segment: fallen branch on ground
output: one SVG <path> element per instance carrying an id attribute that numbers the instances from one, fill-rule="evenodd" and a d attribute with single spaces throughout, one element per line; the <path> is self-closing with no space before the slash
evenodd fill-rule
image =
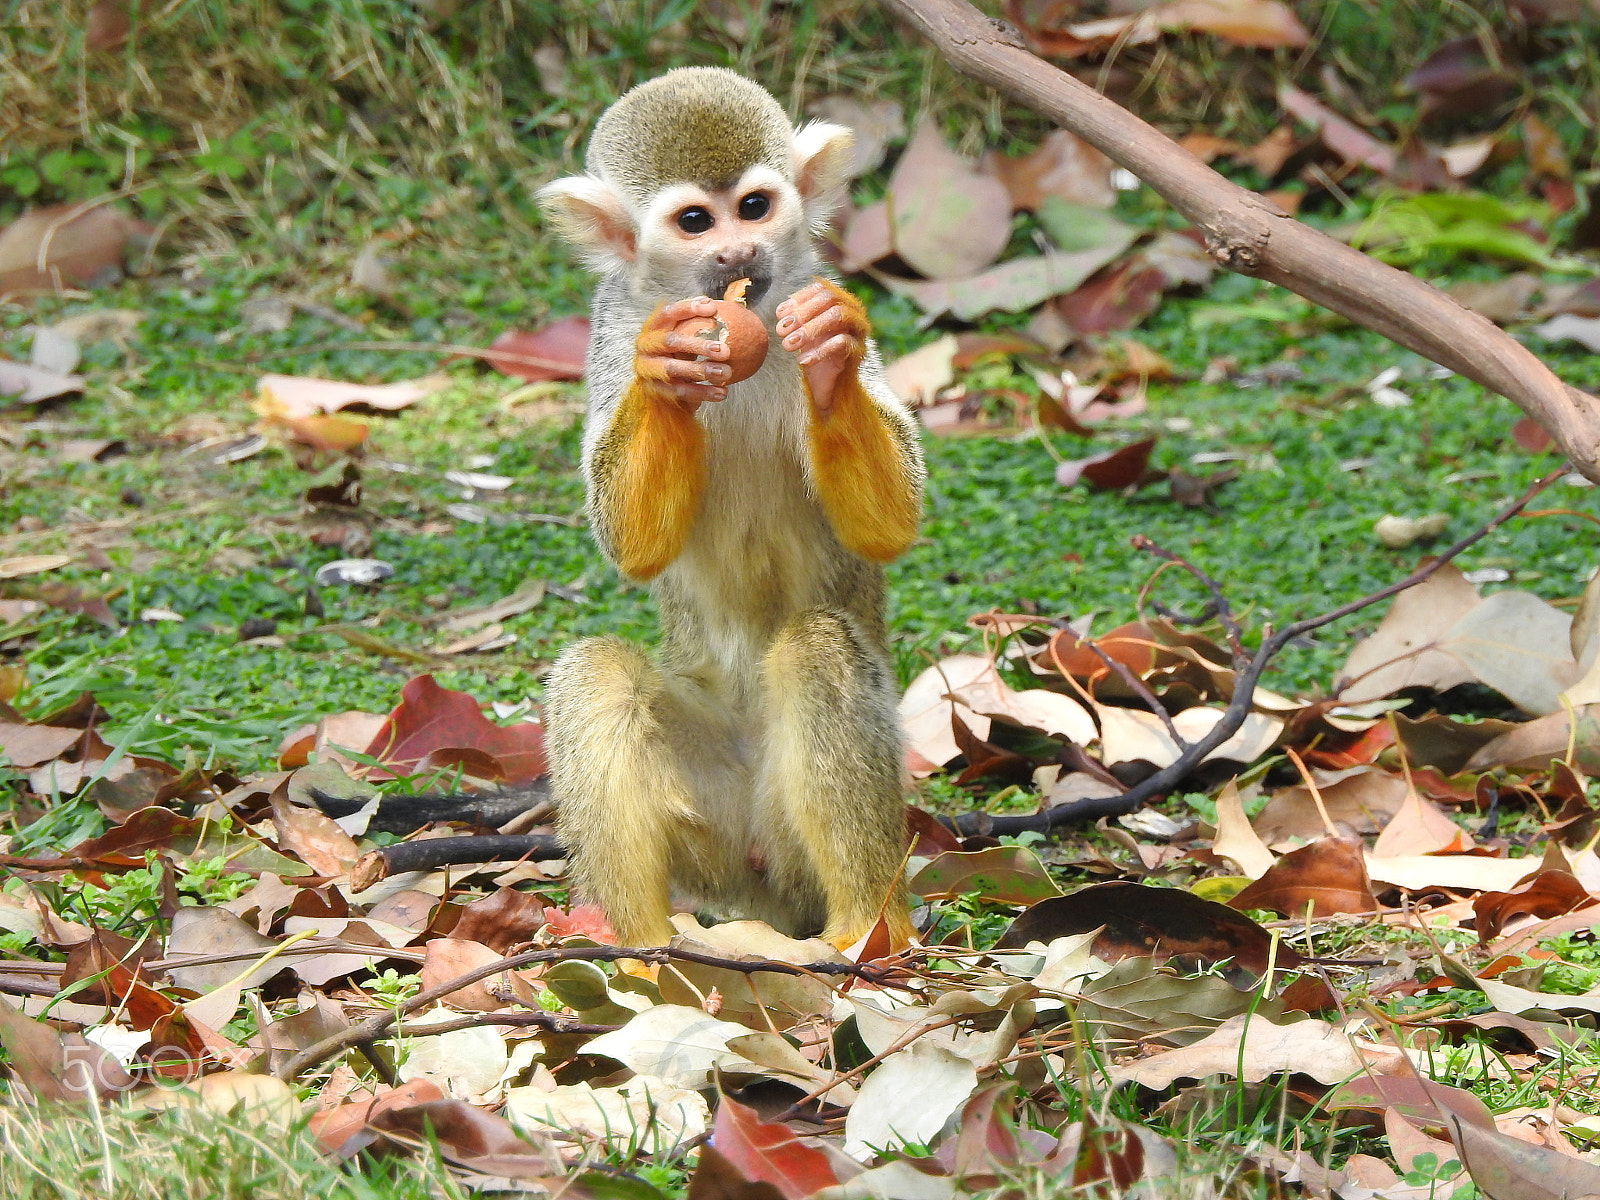
<path id="1" fill-rule="evenodd" d="M 1208 753 L 1225 743 L 1242 725 L 1251 710 L 1255 688 L 1270 661 L 1295 639 L 1422 583 L 1446 564 L 1523 510 L 1532 499 L 1568 473 L 1566 464 L 1536 481 L 1490 519 L 1406 577 L 1327 612 L 1291 624 L 1263 638 L 1254 655 L 1245 660 L 1237 623 L 1219 585 L 1194 565 L 1138 534 L 1132 544 L 1190 573 L 1206 588 L 1228 635 L 1234 662 L 1233 695 L 1223 717 L 1202 737 L 1184 747 L 1175 761 L 1120 794 L 1071 802 L 1031 814 L 995 817 L 979 811 L 944 820 L 955 832 L 968 836 L 980 833 L 997 836 L 1033 831 L 1044 833 L 1064 825 L 1131 813 L 1153 797 L 1169 792 L 1201 764 Z M 1157 704 L 1157 716 L 1165 715 Z"/>

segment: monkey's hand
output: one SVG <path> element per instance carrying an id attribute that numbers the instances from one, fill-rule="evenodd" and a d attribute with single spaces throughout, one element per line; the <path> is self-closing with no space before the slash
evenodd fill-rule
<path id="1" fill-rule="evenodd" d="M 693 411 L 701 401 L 725 400 L 732 369 L 726 362 L 731 351 L 726 343 L 677 332 L 678 325 L 694 317 L 711 317 L 715 312 L 712 300 L 705 296 L 664 303 L 645 321 L 635 342 L 634 370 L 638 379 L 648 382 L 654 395 L 672 397 Z"/>
<path id="2" fill-rule="evenodd" d="M 832 282 L 818 279 L 779 304 L 777 329 L 785 349 L 795 354 L 804 374 L 816 415 L 826 417 L 833 409 L 838 382 L 847 372 L 853 374 L 863 358 L 870 326 L 858 300 Z"/>

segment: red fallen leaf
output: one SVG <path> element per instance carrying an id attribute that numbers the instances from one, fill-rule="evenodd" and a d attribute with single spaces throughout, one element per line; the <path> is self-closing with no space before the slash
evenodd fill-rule
<path id="1" fill-rule="evenodd" d="M 1446 41 L 1435 50 L 1402 82 L 1402 88 L 1422 94 L 1422 114 L 1424 118 L 1473 115 L 1492 109 L 1505 99 L 1515 82 L 1514 78 L 1494 63 L 1476 34 Z"/>
<path id="2" fill-rule="evenodd" d="M 143 866 L 145 850 L 173 849 L 178 842 L 198 841 L 208 828 L 207 818 L 185 817 L 168 808 L 149 807 L 137 811 L 128 820 L 101 836 L 83 841 L 68 851 L 69 856 L 89 862 L 102 862 L 108 865 Z"/>
<path id="3" fill-rule="evenodd" d="M 1057 311 L 1079 335 L 1102 334 L 1135 326 L 1157 308 L 1167 284 L 1166 274 L 1158 268 L 1143 265 L 1134 258 L 1102 270 L 1073 292 L 1054 301 Z"/>
<path id="4" fill-rule="evenodd" d="M 1387 722 L 1378 722 L 1359 732 L 1351 732 L 1327 727 L 1315 745 L 1301 752 L 1306 764 L 1333 770 L 1342 770 L 1374 762 L 1380 753 L 1395 741 L 1393 727 Z"/>
<path id="5" fill-rule="evenodd" d="M 1290 917 L 1302 917 L 1309 905 L 1313 917 L 1377 911 L 1362 853 L 1363 844 L 1359 839 L 1325 838 L 1290 852 L 1254 882 L 1227 902 L 1232 909 L 1269 909 Z"/>
<path id="6" fill-rule="evenodd" d="M 719 1102 L 713 1129 L 714 1144 L 723 1157 L 747 1179 L 773 1184 L 787 1200 L 800 1200 L 839 1182 L 828 1155 L 822 1151 L 806 1145 L 784 1124 L 762 1122 L 753 1110 L 725 1096 Z"/>
<path id="7" fill-rule="evenodd" d="M 1102 490 L 1120 490 L 1146 480 L 1149 457 L 1156 438 L 1150 437 L 1128 445 L 1084 459 L 1064 461 L 1056 466 L 1055 479 L 1063 488 L 1074 486 L 1081 479 Z"/>
<path id="8" fill-rule="evenodd" d="M 907 806 L 907 823 L 912 842 L 911 853 L 916 856 L 931 857 L 940 853 L 961 850 L 961 841 L 952 831 L 931 814 L 915 806 Z"/>
<path id="9" fill-rule="evenodd" d="M 607 945 L 618 945 L 617 935 L 599 905 L 574 905 L 568 912 L 550 906 L 544 909 L 545 926 L 556 939 L 574 936 L 585 937 L 595 942 Z"/>
<path id="10" fill-rule="evenodd" d="M 492 894 L 481 898 L 461 908 L 459 917 L 451 933 L 453 937 L 483 943 L 502 955 L 508 953 L 511 947 L 526 942 L 533 932 L 546 923 L 548 911 L 536 895 L 509 887 L 502 887 Z"/>
<path id="11" fill-rule="evenodd" d="M 178 1012 L 177 1004 L 153 986 L 148 975 L 138 964 L 136 949 L 128 940 L 103 931 L 95 931 L 87 941 L 70 949 L 59 981 L 63 989 L 77 985 L 75 990 L 86 1003 L 106 1005 L 117 1011 L 119 1022 L 134 1030 L 149 1030 L 161 1019 L 174 1017 Z M 201 1048 L 186 1025 L 168 1032 L 196 1053 Z"/>
<path id="12" fill-rule="evenodd" d="M 1394 177 L 1398 161 L 1396 151 L 1329 108 L 1304 91 L 1290 84 L 1280 84 L 1278 92 L 1279 104 L 1289 113 L 1317 129 L 1324 143 L 1348 162 L 1364 166 L 1387 178 Z"/>
<path id="13" fill-rule="evenodd" d="M 1541 871 L 1507 891 L 1481 893 L 1474 901 L 1475 927 L 1481 944 L 1499 936 L 1507 922 L 1516 916 L 1529 915 L 1545 919 L 1592 906 L 1598 902 L 1570 871 L 1550 869 Z"/>
<path id="14" fill-rule="evenodd" d="M 941 1142 L 934 1156 L 950 1175 L 962 1181 L 963 1190 L 984 1190 L 997 1186 L 1002 1175 L 1011 1173 L 1020 1163 L 1037 1161 L 1047 1151 L 1054 1148 L 1053 1140 L 1039 1131 L 1019 1129 L 1014 1116 L 1016 1086 L 1010 1083 L 997 1083 L 981 1089 L 967 1100 L 956 1123 L 956 1135 Z M 1024 1148 L 1032 1152 L 1024 1157 Z"/>
<path id="15" fill-rule="evenodd" d="M 1512 428 L 1512 440 L 1518 448 L 1529 454 L 1545 453 L 1552 447 L 1553 441 L 1548 432 L 1537 422 L 1531 418 L 1524 417 L 1517 420 Z"/>
<path id="16" fill-rule="evenodd" d="M 120 275 L 125 245 L 135 237 L 150 235 L 152 228 L 109 205 L 69 204 L 28 211 L 0 232 L 0 293 L 52 293 L 64 286 L 97 286 Z"/>
<path id="17" fill-rule="evenodd" d="M 528 782 L 546 773 L 547 767 L 541 725 L 525 722 L 503 728 L 485 717 L 477 701 L 470 694 L 441 687 L 427 674 L 412 678 L 402 689 L 402 700 L 388 716 L 365 752 L 392 768 L 412 770 L 432 752 L 446 750 L 476 750 L 492 756 L 501 767 L 506 782 Z"/>
<path id="18" fill-rule="evenodd" d="M 1046 651 L 1036 659 L 1040 667 L 1062 671 L 1076 679 L 1092 681 L 1110 673 L 1112 669 L 1101 655 L 1125 666 L 1137 677 L 1145 676 L 1155 665 L 1155 635 L 1147 625 L 1135 622 L 1115 628 L 1096 638 L 1081 639 L 1070 630 L 1060 630 L 1053 634 Z M 1101 654 L 1095 653 L 1088 643 L 1098 648 Z"/>
<path id="19" fill-rule="evenodd" d="M 564 318 L 533 332 L 505 331 L 491 342 L 485 361 L 502 373 L 533 382 L 582 379 L 589 336 L 588 317 L 575 316 Z"/>
<path id="20" fill-rule="evenodd" d="M 309 1119 L 308 1129 L 324 1151 L 337 1158 L 351 1157 L 374 1139 L 370 1135 L 353 1146 L 346 1145 L 363 1130 L 369 1120 L 385 1111 L 444 1098 L 442 1091 L 430 1081 L 418 1079 L 384 1091 L 375 1099 L 341 1105 L 318 1112 Z"/>
<path id="21" fill-rule="evenodd" d="M 1467 1124 L 1494 1129 L 1493 1117 L 1484 1102 L 1473 1093 L 1426 1079 L 1410 1071 L 1394 1074 L 1366 1073 L 1334 1088 L 1322 1101 L 1328 1110 L 1361 1109 L 1377 1113 L 1392 1107 L 1428 1126 L 1439 1127 L 1448 1116 Z"/>
<path id="22" fill-rule="evenodd" d="M 689 1181 L 687 1194 L 688 1200 L 785 1200 L 785 1193 L 770 1182 L 748 1179 L 713 1146 L 708 1144 L 701 1149 L 695 1171 Z"/>

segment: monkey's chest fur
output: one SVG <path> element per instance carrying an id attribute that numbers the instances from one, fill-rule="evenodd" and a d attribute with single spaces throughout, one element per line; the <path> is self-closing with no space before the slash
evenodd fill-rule
<path id="1" fill-rule="evenodd" d="M 809 481 L 804 409 L 792 363 L 784 355 L 717 405 L 701 406 L 707 437 L 706 480 L 695 522 L 681 555 L 652 585 L 663 627 L 662 664 L 699 683 L 731 706 L 757 718 L 760 699 L 747 685 L 777 636 L 800 615 L 821 609 L 847 614 L 868 642 L 881 651 L 885 640 L 883 569 L 849 552 L 838 542 Z"/>
<path id="2" fill-rule="evenodd" d="M 790 821 L 770 813 L 772 774 L 821 772 L 834 749 L 825 744 L 803 747 L 780 745 L 787 658 L 803 650 L 816 622 L 846 630 L 848 664 L 841 670 L 841 692 L 856 689 L 861 677 L 885 685 L 890 675 L 885 641 L 883 569 L 846 550 L 836 538 L 808 478 L 806 416 L 796 383 L 769 392 L 760 375 L 719 405 L 702 405 L 707 436 L 706 478 L 699 509 L 684 550 L 653 584 L 664 634 L 658 658 L 664 671 L 682 683 L 688 720 L 677 732 L 682 763 L 701 809 L 702 837 L 686 839 L 692 858 L 718 860 L 706 873 L 715 888 L 696 887 L 697 862 L 679 862 L 675 875 L 690 892 L 716 891 L 719 908 L 763 917 L 781 928 L 816 927 L 824 917 Z M 841 745 L 860 733 L 854 724 L 836 731 Z M 793 363 L 779 358 L 775 368 L 794 372 Z M 774 402 L 790 405 L 775 422 Z M 805 896 L 804 912 L 794 911 L 799 896 Z"/>

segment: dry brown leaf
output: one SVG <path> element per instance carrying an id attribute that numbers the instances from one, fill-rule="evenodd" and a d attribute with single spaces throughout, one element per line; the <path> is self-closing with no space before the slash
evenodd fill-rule
<path id="1" fill-rule="evenodd" d="M 1372 854 L 1377 857 L 1393 857 L 1431 854 L 1442 851 L 1462 851 L 1471 848 L 1471 839 L 1439 806 L 1412 791 L 1408 791 L 1397 812 L 1385 826 L 1373 845 Z"/>
<path id="2" fill-rule="evenodd" d="M 262 376 L 258 382 L 259 397 L 254 406 L 263 416 L 289 421 L 321 414 L 331 414 L 354 404 L 384 411 L 398 411 L 443 388 L 450 381 L 444 375 L 381 385 L 367 385 L 310 377 L 269 374 Z"/>
<path id="3" fill-rule="evenodd" d="M 112 281 L 121 273 L 124 249 L 132 239 L 150 234 L 150 227 L 107 204 L 71 204 L 31 210 L 0 231 L 0 293 L 54 292 L 65 286 L 98 286 Z"/>
<path id="4" fill-rule="evenodd" d="M 1248 1082 L 1260 1082 L 1278 1073 L 1306 1074 L 1325 1084 L 1337 1084 L 1368 1071 L 1388 1072 L 1406 1062 L 1403 1053 L 1313 1018 L 1280 1027 L 1260 1016 L 1245 1014 L 1228 1018 L 1206 1037 L 1186 1047 L 1156 1054 L 1111 1071 L 1113 1085 L 1131 1081 L 1160 1091 L 1182 1078 L 1202 1079 L 1218 1074 Z"/>
<path id="5" fill-rule="evenodd" d="M 1276 857 L 1252 828 L 1245 814 L 1236 780 L 1229 780 L 1216 799 L 1217 827 L 1212 846 L 1214 854 L 1232 860 L 1244 875 L 1253 880 L 1258 879 L 1274 865 Z"/>
<path id="6" fill-rule="evenodd" d="M 1387 697 L 1406 687 L 1423 686 L 1441 690 L 1472 680 L 1472 671 L 1454 657 L 1437 648 L 1454 625 L 1482 602 L 1477 590 L 1453 564 L 1446 564 L 1421 584 L 1400 593 L 1391 604 L 1374 633 L 1357 644 L 1334 681 L 1335 694 L 1348 704 Z"/>
<path id="7" fill-rule="evenodd" d="M 889 219 L 895 252 L 913 268 L 930 279 L 963 279 L 994 263 L 1010 239 L 1010 199 L 1000 181 L 978 173 L 969 162 L 946 146 L 935 121 L 924 117 L 890 177 L 888 189 Z"/>
<path id="8" fill-rule="evenodd" d="M 1227 902 L 1236 909 L 1266 908 L 1292 918 L 1309 914 L 1316 917 L 1376 911 L 1377 906 L 1362 856 L 1362 843 L 1357 839 L 1325 838 L 1286 854 L 1262 876 Z"/>

